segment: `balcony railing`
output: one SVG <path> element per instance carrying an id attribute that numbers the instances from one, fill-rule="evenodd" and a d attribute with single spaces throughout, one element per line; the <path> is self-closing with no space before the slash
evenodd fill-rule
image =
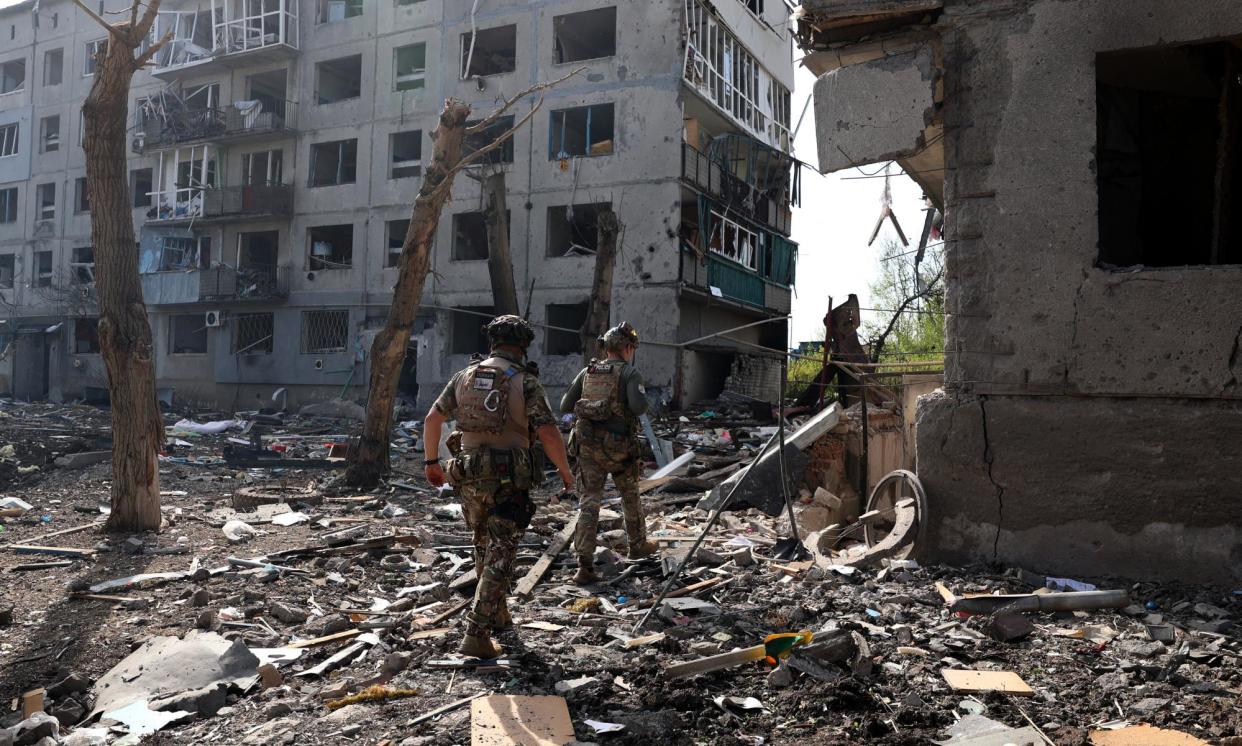
<path id="1" fill-rule="evenodd" d="M 224 107 L 173 110 L 160 115 L 148 115 L 142 126 L 143 137 L 140 143 L 136 143 L 135 150 L 143 150 L 204 141 L 218 142 L 274 134 L 293 134 L 296 130 L 296 106 L 293 102 L 265 99 L 228 104 Z"/>
<path id="2" fill-rule="evenodd" d="M 786 236 L 791 233 L 792 211 L 787 201 L 767 196 L 746 182 L 734 176 L 717 161 L 683 141 L 682 160 L 682 176 L 684 181 L 692 187 L 753 220 Z"/>
<path id="3" fill-rule="evenodd" d="M 270 216 L 287 217 L 293 214 L 293 186 L 277 184 L 278 185 L 250 185 L 204 190 L 203 197 L 202 215 L 205 219 L 250 216 Z"/>
<path id="4" fill-rule="evenodd" d="M 215 63 L 232 66 L 235 58 L 246 54 L 247 63 L 272 61 L 296 55 L 299 44 L 299 29 L 296 0 L 212 0 L 210 9 L 191 11 L 160 11 L 151 30 L 151 42 L 171 33 L 171 40 L 156 54 L 152 74 L 165 79 L 177 77 L 184 72 Z"/>
<path id="5" fill-rule="evenodd" d="M 202 271 L 200 294 L 203 300 L 268 300 L 288 297 L 289 289 L 289 271 L 287 267 L 271 266 L 255 266 L 239 268 L 224 266 L 218 266 Z"/>
<path id="6" fill-rule="evenodd" d="M 289 268 L 277 266 L 238 268 L 219 266 L 206 269 L 170 270 L 145 273 L 141 275 L 145 301 L 153 306 L 276 300 L 287 298 L 289 290 Z"/>

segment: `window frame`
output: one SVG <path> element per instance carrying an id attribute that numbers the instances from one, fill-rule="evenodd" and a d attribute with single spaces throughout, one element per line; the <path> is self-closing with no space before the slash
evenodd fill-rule
<path id="1" fill-rule="evenodd" d="M 617 26 L 619 9 L 617 5 L 592 8 L 560 14 L 553 16 L 553 41 L 552 45 L 553 51 L 553 65 L 563 65 L 588 62 L 616 57 L 618 44 Z M 608 10 L 612 11 L 613 30 L 612 47 L 611 53 L 591 57 L 560 60 L 556 59 L 557 51 L 558 23 L 564 23 L 563 19 L 586 14 L 599 13 Z"/>
<path id="2" fill-rule="evenodd" d="M 167 355 L 181 357 L 200 357 L 210 354 L 210 330 L 206 325 L 205 318 L 202 313 L 188 313 L 184 314 L 169 314 L 168 319 Z M 203 342 L 203 348 L 201 352 L 197 351 L 184 352 L 175 350 L 174 346 L 177 335 L 177 325 L 178 319 L 196 319 L 195 323 L 202 324 L 201 328 L 194 330 L 193 334 L 197 337 L 201 331 Z"/>
<path id="3" fill-rule="evenodd" d="M 50 87 L 62 85 L 64 80 L 64 47 L 55 49 L 45 50 L 43 60 L 43 68 L 42 85 L 45 87 Z M 57 74 L 55 82 L 49 80 L 49 70 L 55 70 Z M 53 59 L 57 60 L 55 65 L 50 64 Z"/>
<path id="4" fill-rule="evenodd" d="M 518 67 L 518 25 L 514 23 L 485 28 L 479 28 L 473 31 L 463 32 L 460 37 L 461 41 L 459 63 L 460 76 L 461 80 L 492 77 L 515 73 Z M 472 34 L 477 38 L 478 34 L 503 31 L 507 29 L 513 29 L 513 47 L 514 51 L 512 68 L 493 72 L 471 74 L 467 66 L 467 57 L 471 55 L 470 44 Z M 475 63 L 476 57 L 470 57 L 469 62 L 472 68 Z M 475 51 L 479 50 L 476 40 Z"/>
<path id="5" fill-rule="evenodd" d="M 41 153 L 59 152 L 61 139 L 60 134 L 61 127 L 60 122 L 61 118 L 59 114 L 54 114 L 40 118 L 40 130 L 39 145 Z M 50 133 L 47 124 L 50 120 L 55 120 L 55 131 Z M 53 136 L 49 138 L 49 133 Z"/>
<path id="6" fill-rule="evenodd" d="M 426 42 L 416 42 L 414 43 L 395 47 L 393 51 L 393 91 L 400 92 L 426 90 L 427 58 Z M 423 67 L 419 70 L 403 74 L 400 71 L 400 57 L 403 50 L 410 49 L 421 46 L 423 54 Z M 416 82 L 418 84 L 408 87 L 402 87 L 402 81 Z"/>
<path id="7" fill-rule="evenodd" d="M 616 103 L 610 101 L 552 110 L 549 116 L 549 161 L 557 161 L 575 158 L 590 158 L 611 156 L 617 153 L 616 120 Z M 608 152 L 593 153 L 591 130 L 596 110 L 607 109 L 611 111 L 611 137 L 599 141 L 612 143 Z M 583 139 L 585 152 L 581 153 L 568 153 L 565 149 L 565 142 L 567 123 L 571 113 L 586 112 L 586 119 Z M 561 115 L 559 133 L 557 127 L 557 114 Z"/>
<path id="8" fill-rule="evenodd" d="M 392 180 L 410 178 L 421 178 L 423 174 L 423 134 L 421 129 L 393 132 L 389 134 L 389 161 L 388 178 Z M 396 160 L 397 148 L 397 137 L 404 135 L 413 135 L 418 145 L 418 160 L 409 159 L 401 161 Z M 407 173 L 398 175 L 397 170 L 416 169 L 416 173 Z"/>
<path id="9" fill-rule="evenodd" d="M 96 56 L 100 53 L 101 49 L 106 56 L 108 37 L 103 37 L 98 39 L 86 42 L 86 53 L 83 68 L 83 77 L 92 77 L 96 74 L 98 67 L 97 68 Z"/>
<path id="10" fill-rule="evenodd" d="M 16 156 L 20 154 L 20 122 L 11 122 L 0 125 L 0 159 L 12 157 Z"/>
<path id="11" fill-rule="evenodd" d="M 364 88 L 363 83 L 364 66 L 362 53 L 318 61 L 314 66 L 315 80 L 314 97 L 316 106 L 330 106 L 360 99 Z M 354 59 L 358 60 L 358 67 L 357 92 L 352 95 L 327 101 L 323 100 L 322 87 L 323 66 Z"/>
<path id="12" fill-rule="evenodd" d="M 408 231 L 411 220 L 407 217 L 385 221 L 385 244 L 387 248 L 384 269 L 397 268 L 404 245 L 404 238 Z M 404 227 L 396 236 L 396 244 L 394 247 L 394 237 L 393 228 L 403 223 Z"/>
<path id="13" fill-rule="evenodd" d="M 319 310 L 302 310 L 300 336 L 300 354 L 309 355 L 341 354 L 347 352 L 349 348 L 350 309 L 317 309 Z M 343 337 L 339 346 L 310 348 L 310 337 L 309 322 L 311 318 L 320 315 L 324 316 L 331 315 L 344 315 Z M 320 323 L 327 323 L 326 320 Z"/>
<path id="14" fill-rule="evenodd" d="M 274 351 L 275 323 L 274 312 L 253 312 L 234 315 L 229 323 L 233 328 L 231 355 L 238 356 L 271 355 Z M 249 344 L 242 346 L 243 339 L 241 333 L 244 325 L 251 322 L 247 320 L 263 317 L 267 319 L 266 325 L 269 333 L 265 338 L 252 341 L 248 339 Z"/>
<path id="15" fill-rule="evenodd" d="M 45 182 L 36 185 L 35 192 L 35 200 L 36 220 L 40 221 L 49 220 L 54 220 L 56 216 L 56 182 Z M 44 192 L 49 189 L 51 193 L 50 212 L 48 212 L 48 206 L 44 201 Z"/>
<path id="16" fill-rule="evenodd" d="M 9 95 L 19 93 L 26 89 L 28 66 L 25 57 L 21 57 L 8 60 L 0 64 L 0 96 Z M 20 63 L 21 71 L 21 78 L 16 87 L 9 90 L 4 90 L 4 85 L 7 81 L 8 69 L 10 65 L 15 65 Z"/>
<path id="17" fill-rule="evenodd" d="M 0 189 L 0 224 L 13 224 L 18 222 L 19 218 L 19 212 L 20 194 L 17 186 Z"/>
<path id="18" fill-rule="evenodd" d="M 308 176 L 308 188 L 314 188 L 349 185 L 357 183 L 357 170 L 358 142 L 357 138 L 314 143 L 310 144 L 310 166 Z M 320 149 L 333 145 L 337 147 L 336 181 L 316 182 L 316 176 L 319 172 L 318 161 Z M 347 161 L 343 156 L 343 148 L 352 143 L 353 150 L 353 163 L 352 174 L 348 180 L 341 180 L 343 169 L 342 164 Z"/>

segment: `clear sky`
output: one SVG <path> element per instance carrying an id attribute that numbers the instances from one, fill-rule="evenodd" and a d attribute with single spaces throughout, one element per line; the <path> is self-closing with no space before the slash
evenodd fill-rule
<path id="1" fill-rule="evenodd" d="M 881 163 L 822 176 L 813 169 L 803 168 L 801 207 L 794 211 L 792 238 L 800 244 L 791 333 L 791 343 L 821 338 L 828 297 L 839 303 L 852 292 L 858 295 L 863 307 L 871 307 L 869 288 L 879 269 L 878 259 L 885 237 L 897 238 L 889 221 L 874 244 L 868 248 L 867 242 L 880 214 L 884 178 L 855 178 L 869 174 L 882 173 Z M 910 242 L 918 242 L 924 220 L 922 190 L 894 164 L 890 169 L 894 211 Z M 803 162 L 818 165 L 813 103 L 795 140 L 795 153 Z M 812 73 L 799 66 L 793 98 L 794 125 L 811 93 L 815 80 Z M 863 320 L 868 321 L 874 313 L 864 311 Z"/>

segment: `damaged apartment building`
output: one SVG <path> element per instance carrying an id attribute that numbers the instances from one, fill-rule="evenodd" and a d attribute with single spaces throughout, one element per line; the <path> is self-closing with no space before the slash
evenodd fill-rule
<path id="1" fill-rule="evenodd" d="M 450 96 L 470 103 L 478 120 L 531 86 L 579 72 L 550 90 L 526 126 L 471 171 L 505 174 L 514 281 L 523 312 L 542 329 L 532 351 L 551 394 L 566 386 L 582 362 L 578 330 L 587 315 L 602 213 L 612 210 L 621 223 L 611 318 L 633 322 L 647 341 L 639 362 L 656 395 L 681 402 L 718 396 L 724 389 L 771 401 L 777 393 L 797 250 L 788 235 L 798 184 L 790 140 L 793 39 L 784 0 L 548 0 L 164 0 L 152 36 L 173 38 L 133 81 L 130 173 L 139 265 L 153 329 L 160 396 L 183 403 L 239 408 L 301 402 L 331 397 L 364 398 L 370 342 L 387 316 L 398 256 L 443 101 Z M 0 86 L 0 391 L 22 399 L 89 399 L 107 393 L 95 330 L 90 221 L 80 112 L 105 34 L 67 0 L 37 0 L 0 10 Z M 432 267 L 401 384 L 404 394 L 427 406 L 450 375 L 485 345 L 479 328 L 492 312 L 487 207 L 479 180 L 459 176 L 436 235 Z M 467 151 L 483 147 L 532 111 L 537 95 L 467 142 Z M 118 12 L 129 0 L 102 0 L 102 11 Z"/>
<path id="2" fill-rule="evenodd" d="M 804 0 L 797 16 L 804 64 L 818 76 L 814 93 L 820 167 L 826 172 L 895 159 L 945 213 L 948 316 L 944 391 L 919 399 L 916 465 L 932 510 L 926 545 L 943 560 L 996 560 L 1058 574 L 1174 578 L 1236 584 L 1242 577 L 1242 422 L 1239 400 L 1242 336 L 1242 16 L 1232 2 L 1133 0 Z"/>

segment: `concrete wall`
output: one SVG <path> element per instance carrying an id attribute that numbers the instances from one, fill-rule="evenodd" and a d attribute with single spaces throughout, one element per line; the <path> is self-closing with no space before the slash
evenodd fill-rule
<path id="1" fill-rule="evenodd" d="M 1242 267 L 1228 266 L 1112 272 L 1097 268 L 1096 121 L 1094 64 L 1096 53 L 1242 34 L 1235 3 L 1083 0 L 1015 5 L 987 2 L 948 2 L 941 26 L 946 64 L 946 243 L 948 328 L 946 394 L 921 400 L 917 460 L 935 512 L 929 538 L 938 556 L 960 561 L 989 560 L 1024 564 L 1034 570 L 1081 575 L 1115 572 L 1137 577 L 1198 579 L 1234 583 L 1242 578 L 1242 454 L 1227 445 L 1239 438 L 1239 409 L 1232 366 L 1242 320 Z M 967 7 L 992 13 L 958 13 Z"/>

